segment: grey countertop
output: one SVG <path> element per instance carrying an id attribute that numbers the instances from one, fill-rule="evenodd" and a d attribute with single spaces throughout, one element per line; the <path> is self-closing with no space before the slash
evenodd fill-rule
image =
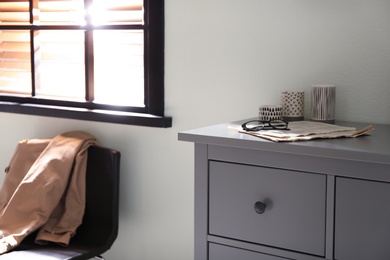
<path id="1" fill-rule="evenodd" d="M 286 153 L 299 154 L 353 160 L 390 164 L 390 125 L 373 124 L 374 130 L 367 135 L 354 138 L 318 139 L 308 141 L 286 142 L 274 142 L 239 132 L 231 126 L 239 126 L 244 122 L 251 119 L 213 125 L 191 130 L 179 132 L 178 140 L 213 145 L 237 147 L 239 148 L 263 150 Z M 358 130 L 370 124 L 369 123 L 337 122 L 335 125 L 356 127 Z"/>

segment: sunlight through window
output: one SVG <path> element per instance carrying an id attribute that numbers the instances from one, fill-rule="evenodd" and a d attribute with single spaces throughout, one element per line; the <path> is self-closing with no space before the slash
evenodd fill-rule
<path id="1" fill-rule="evenodd" d="M 0 0 L 0 111 L 10 108 L 17 112 L 37 114 L 46 113 L 50 116 L 55 115 L 50 109 L 73 111 L 100 111 L 107 110 L 109 114 L 122 113 L 127 123 L 133 124 L 134 114 L 153 115 L 147 120 L 140 120 L 147 124 L 151 124 L 150 118 L 155 118 L 157 123 L 165 126 L 164 103 L 164 0 Z M 99 116 L 95 113 L 79 113 L 76 117 L 97 117 L 105 121 L 119 121 L 105 116 Z M 63 112 L 63 116 L 71 118 L 76 114 Z"/>

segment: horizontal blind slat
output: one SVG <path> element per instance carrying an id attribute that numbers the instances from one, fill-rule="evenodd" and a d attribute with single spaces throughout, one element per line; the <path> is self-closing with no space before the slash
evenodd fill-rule
<path id="1" fill-rule="evenodd" d="M 23 62 L 24 61 L 16 62 L 11 62 L 1 61 L 2 63 L 2 67 L 4 66 L 6 68 L 11 71 L 29 71 L 30 69 L 30 63 L 29 61 Z M 1 70 L 5 70 L 7 69 L 3 69 Z"/>
<path id="2" fill-rule="evenodd" d="M 27 23 L 29 22 L 29 1 L 27 0 L 8 1 L 4 1 L 2 0 L 0 3 L 0 23 L 4 24 Z"/>
<path id="3" fill-rule="evenodd" d="M 92 4 L 92 22 L 95 24 L 114 24 L 118 23 L 121 24 L 143 24 L 143 0 L 114 0 L 110 1 L 100 0 L 94 0 Z"/>
<path id="4" fill-rule="evenodd" d="M 29 5 L 28 1 L 24 2 L 0 2 L 0 12 L 28 12 L 29 10 Z"/>
<path id="5" fill-rule="evenodd" d="M 20 23 L 24 23 L 29 21 L 29 13 L 21 12 L 14 12 L 10 13 L 2 12 L 4 13 L 0 13 L 0 22 L 5 23 L 10 23 L 14 22 L 14 23 L 18 22 Z"/>

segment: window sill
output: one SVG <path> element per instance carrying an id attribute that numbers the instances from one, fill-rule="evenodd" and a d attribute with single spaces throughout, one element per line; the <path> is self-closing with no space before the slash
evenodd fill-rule
<path id="1" fill-rule="evenodd" d="M 4 102 L 0 102 L 0 112 L 4 112 L 52 117 L 73 119 L 121 124 L 144 126 L 153 127 L 167 128 L 172 126 L 172 118 L 148 114 L 117 111 L 95 110 L 65 107 L 61 107 L 44 105 L 39 105 L 26 103 Z"/>

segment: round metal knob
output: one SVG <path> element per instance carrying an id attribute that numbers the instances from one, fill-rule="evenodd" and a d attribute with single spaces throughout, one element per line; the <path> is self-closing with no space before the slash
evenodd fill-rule
<path id="1" fill-rule="evenodd" d="M 263 214 L 264 213 L 266 208 L 266 204 L 260 201 L 258 201 L 254 204 L 254 208 L 256 212 L 256 213 L 261 214 Z"/>

